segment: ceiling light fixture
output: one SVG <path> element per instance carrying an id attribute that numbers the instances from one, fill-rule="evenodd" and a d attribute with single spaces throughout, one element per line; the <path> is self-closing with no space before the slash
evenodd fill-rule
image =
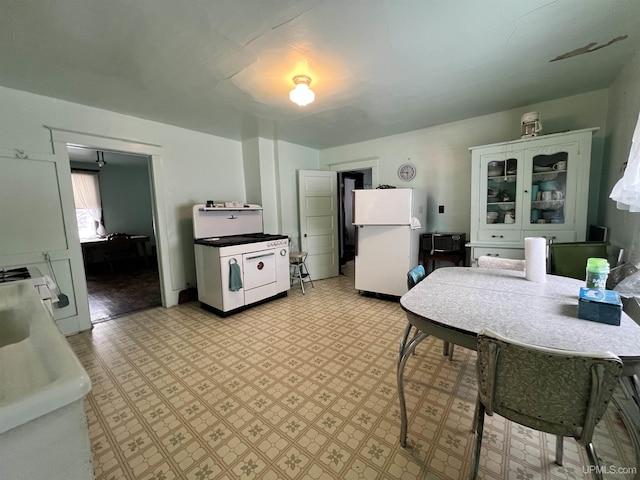
<path id="1" fill-rule="evenodd" d="M 315 94 L 309 87 L 311 82 L 311 78 L 306 75 L 297 75 L 293 77 L 293 82 L 296 86 L 290 93 L 290 100 L 300 106 L 305 106 L 313 102 L 315 98 Z"/>
<path id="2" fill-rule="evenodd" d="M 101 168 L 108 163 L 104 160 L 104 152 L 97 151 L 97 158 L 96 162 L 99 168 Z"/>

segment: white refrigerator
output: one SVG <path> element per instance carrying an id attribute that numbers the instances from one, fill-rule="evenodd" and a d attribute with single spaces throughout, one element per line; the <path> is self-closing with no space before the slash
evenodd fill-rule
<path id="1" fill-rule="evenodd" d="M 355 288 L 363 292 L 371 292 L 396 296 L 400 296 L 407 292 L 407 272 L 419 263 L 420 234 L 424 231 L 426 216 L 426 195 L 414 189 L 401 188 L 399 189 L 370 189 L 353 191 L 353 223 L 356 227 Z"/>

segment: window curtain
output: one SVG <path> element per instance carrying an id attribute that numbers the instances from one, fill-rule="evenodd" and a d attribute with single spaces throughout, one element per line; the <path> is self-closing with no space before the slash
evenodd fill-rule
<path id="1" fill-rule="evenodd" d="M 633 135 L 629 156 L 623 176 L 614 186 L 610 195 L 610 198 L 617 202 L 617 208 L 623 210 L 627 210 L 631 212 L 640 212 L 640 114 Z"/>
<path id="2" fill-rule="evenodd" d="M 105 235 L 106 231 L 102 221 L 102 211 L 98 177 L 98 172 L 72 172 L 72 181 L 74 198 L 76 209 L 86 209 L 97 224 L 96 233 L 101 236 Z"/>

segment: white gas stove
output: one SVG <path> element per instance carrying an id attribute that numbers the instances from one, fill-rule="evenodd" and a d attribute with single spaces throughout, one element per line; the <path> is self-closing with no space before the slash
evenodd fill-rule
<path id="1" fill-rule="evenodd" d="M 209 207 L 203 204 L 193 206 L 194 234 L 198 297 L 202 307 L 223 316 L 227 315 L 264 301 L 286 296 L 290 287 L 289 270 L 289 253 L 288 236 L 262 233 L 262 208 L 256 204 L 233 208 Z"/>
<path id="2" fill-rule="evenodd" d="M 42 274 L 40 270 L 36 267 L 29 266 L 27 267 L 22 267 L 0 268 L 0 284 L 16 281 L 26 280 L 30 281 L 37 290 L 40 297 L 46 307 L 53 317 L 53 304 L 57 302 L 58 298 L 55 292 L 57 287 L 52 279 Z"/>

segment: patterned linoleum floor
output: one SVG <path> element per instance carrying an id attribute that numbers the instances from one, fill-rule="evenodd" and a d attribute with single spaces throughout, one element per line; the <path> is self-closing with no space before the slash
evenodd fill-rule
<path id="1" fill-rule="evenodd" d="M 93 388 L 85 401 L 97 480 L 144 479 L 461 479 L 467 477 L 472 444 L 471 426 L 475 399 L 475 352 L 457 347 L 453 363 L 441 355 L 442 342 L 428 338 L 408 362 L 406 388 L 409 413 L 409 449 L 399 447 L 399 411 L 395 375 L 398 344 L 406 321 L 398 302 L 357 295 L 350 275 L 319 281 L 303 295 L 294 287 L 288 296 L 223 319 L 201 309 L 195 301 L 167 309 L 150 309 L 95 325 L 92 331 L 68 337 L 72 347 L 91 376 Z M 585 456 L 572 439 L 565 439 L 565 462 L 562 468 L 553 463 L 555 439 L 496 417 L 487 418 L 481 462 L 480 479 L 588 479 Z M 613 407 L 597 428 L 595 444 L 611 479 L 633 478 L 618 470 L 635 466 L 629 439 Z"/>

